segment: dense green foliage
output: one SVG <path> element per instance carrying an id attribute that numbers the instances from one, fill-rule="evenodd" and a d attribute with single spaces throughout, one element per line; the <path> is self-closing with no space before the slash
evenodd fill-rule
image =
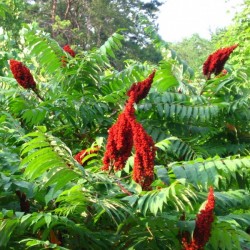
<path id="1" fill-rule="evenodd" d="M 186 63 L 158 37 L 153 25 L 147 25 L 145 32 L 153 42 L 149 45 L 161 51 L 162 61 L 156 64 L 131 60 L 126 61 L 123 68 L 115 66 L 115 62 L 124 49 L 124 42 L 128 37 L 120 31 L 108 35 L 103 43 L 90 50 L 78 49 L 74 58 L 67 54 L 57 41 L 35 23 L 21 25 L 8 30 L 8 20 L 15 17 L 4 4 L 0 4 L 0 16 L 3 29 L 1 34 L 0 125 L 0 249 L 7 249 L 160 249 L 182 249 L 180 232 L 185 231 L 194 232 L 196 214 L 204 207 L 209 187 L 213 186 L 215 198 L 214 220 L 210 239 L 204 248 L 213 250 L 222 249 L 250 249 L 250 177 L 250 116 L 249 65 L 245 63 L 249 56 L 249 51 L 245 51 L 249 41 L 239 45 L 226 65 L 227 73 L 208 80 L 201 77 L 196 77 Z M 103 155 L 105 151 L 108 131 L 123 109 L 127 99 L 126 93 L 132 84 L 146 78 L 156 68 L 156 74 L 148 96 L 135 106 L 137 119 L 152 137 L 157 148 L 154 171 L 155 176 L 151 191 L 142 191 L 141 187 L 131 179 L 133 168 L 133 154 L 128 160 L 123 171 L 107 173 L 101 170 Z M 18 85 L 9 68 L 8 60 L 12 58 L 22 61 L 31 71 L 37 83 L 39 95 L 30 89 L 24 89 Z M 80 164 L 73 157 L 83 149 L 90 149 L 83 159 L 85 164 Z M 13 42 L 13 34 L 18 35 L 18 44 Z M 98 146 L 99 152 L 90 151 Z M 231 43 L 238 42 L 235 37 Z M 184 213 L 186 220 L 182 219 Z"/>

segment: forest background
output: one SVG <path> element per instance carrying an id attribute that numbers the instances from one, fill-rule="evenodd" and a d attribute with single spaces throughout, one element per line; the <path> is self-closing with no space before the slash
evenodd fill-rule
<path id="1" fill-rule="evenodd" d="M 249 191 L 250 159 L 250 121 L 249 75 L 250 33 L 249 20 L 250 0 L 245 0 L 240 13 L 236 14 L 232 25 L 213 34 L 211 40 L 203 39 L 197 34 L 178 43 L 171 44 L 161 39 L 157 32 L 157 14 L 164 1 L 96 0 L 57 0 L 33 1 L 5 0 L 0 3 L 0 125 L 0 249 L 194 249 L 250 249 L 250 195 Z M 109 170 L 104 172 L 110 148 L 110 132 L 129 109 L 131 121 L 125 131 L 133 140 L 115 152 L 125 161 L 119 166 L 110 161 Z M 219 71 L 205 74 L 203 64 L 211 53 L 220 48 L 230 48 L 235 45 Z M 34 78 L 34 85 L 28 86 L 24 75 L 15 76 L 11 60 L 22 62 Z M 132 92 L 149 83 L 151 88 L 139 99 L 134 99 Z M 148 141 L 143 149 L 137 141 Z M 140 128 L 141 138 L 132 128 Z M 138 171 L 138 161 L 144 162 Z"/>

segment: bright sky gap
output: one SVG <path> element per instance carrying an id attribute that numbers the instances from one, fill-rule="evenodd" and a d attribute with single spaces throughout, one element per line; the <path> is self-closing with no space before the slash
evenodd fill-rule
<path id="1" fill-rule="evenodd" d="M 163 39 L 169 42 L 177 42 L 182 40 L 183 38 L 190 37 L 192 34 L 197 33 L 203 38 L 210 39 L 211 32 L 215 32 L 217 28 L 222 28 L 227 26 L 231 24 L 234 16 L 239 6 L 243 1 L 241 0 L 175 0 L 167 0 L 165 4 L 160 8 L 160 14 L 158 19 L 159 27 L 159 33 Z"/>

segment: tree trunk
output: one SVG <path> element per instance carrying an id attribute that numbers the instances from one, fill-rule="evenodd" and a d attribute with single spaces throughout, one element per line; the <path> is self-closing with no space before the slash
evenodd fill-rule
<path id="1" fill-rule="evenodd" d="M 53 0 L 52 3 L 51 19 L 51 28 L 52 32 L 51 34 L 53 38 L 55 37 L 55 33 L 53 28 L 53 24 L 55 23 L 56 12 L 57 4 L 57 0 Z"/>
<path id="2" fill-rule="evenodd" d="M 72 0 L 67 0 L 67 5 L 66 10 L 64 15 L 64 19 L 66 20 L 70 9 L 71 8 Z"/>

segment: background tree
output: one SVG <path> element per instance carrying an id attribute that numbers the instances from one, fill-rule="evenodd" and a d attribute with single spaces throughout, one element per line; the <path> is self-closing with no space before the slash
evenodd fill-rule
<path id="1" fill-rule="evenodd" d="M 8 35 L 13 37 L 16 42 L 17 42 L 15 45 L 13 42 L 12 46 L 17 46 L 19 40 L 19 35 L 18 33 L 21 28 L 21 25 L 24 20 L 23 17 L 23 13 L 24 13 L 26 9 L 26 5 L 25 1 L 21 1 L 17 0 L 18 1 L 10 0 L 3 0 L 2 2 L 1 0 L 0 11 L 0 27 L 6 31 L 9 31 Z"/>
<path id="2" fill-rule="evenodd" d="M 19 32 L 21 28 L 24 21 L 23 14 L 26 8 L 26 5 L 24 1 L 5 0 L 0 2 L 0 45 L 2 49 L 0 52 L 0 75 L 4 75 L 4 72 L 8 66 L 7 60 L 14 57 L 19 53 L 19 49 L 20 37 Z"/>
<path id="3" fill-rule="evenodd" d="M 193 34 L 190 38 L 184 38 L 181 42 L 173 43 L 170 45 L 182 59 L 186 61 L 189 66 L 194 69 L 194 70 L 197 74 L 197 76 L 201 76 L 201 72 L 202 72 L 201 66 L 206 59 L 208 54 L 215 50 L 215 45 L 209 40 L 202 38 L 197 34 Z"/>
<path id="4" fill-rule="evenodd" d="M 124 29 L 123 33 L 126 35 L 125 48 L 127 51 L 126 58 L 135 59 L 142 59 L 144 56 L 141 49 L 151 51 L 151 56 L 147 59 L 155 62 L 161 59 L 160 54 L 154 47 L 150 45 L 150 38 L 146 36 L 143 25 L 140 20 L 140 15 L 145 15 L 151 23 L 157 28 L 155 21 L 157 17 L 157 13 L 163 1 L 153 1 L 147 2 L 139 0 L 133 1 L 125 0 L 127 1 L 116 0 L 112 1 L 106 0 L 79 0 L 75 1 L 67 0 L 53 1 L 44 1 L 28 2 L 28 10 L 26 13 L 26 19 L 28 22 L 35 17 L 37 22 L 47 31 L 51 33 L 53 37 L 62 45 L 66 44 L 73 44 L 80 47 L 85 50 L 100 46 L 115 32 L 119 29 Z M 125 53 L 121 56 L 125 60 Z"/>

